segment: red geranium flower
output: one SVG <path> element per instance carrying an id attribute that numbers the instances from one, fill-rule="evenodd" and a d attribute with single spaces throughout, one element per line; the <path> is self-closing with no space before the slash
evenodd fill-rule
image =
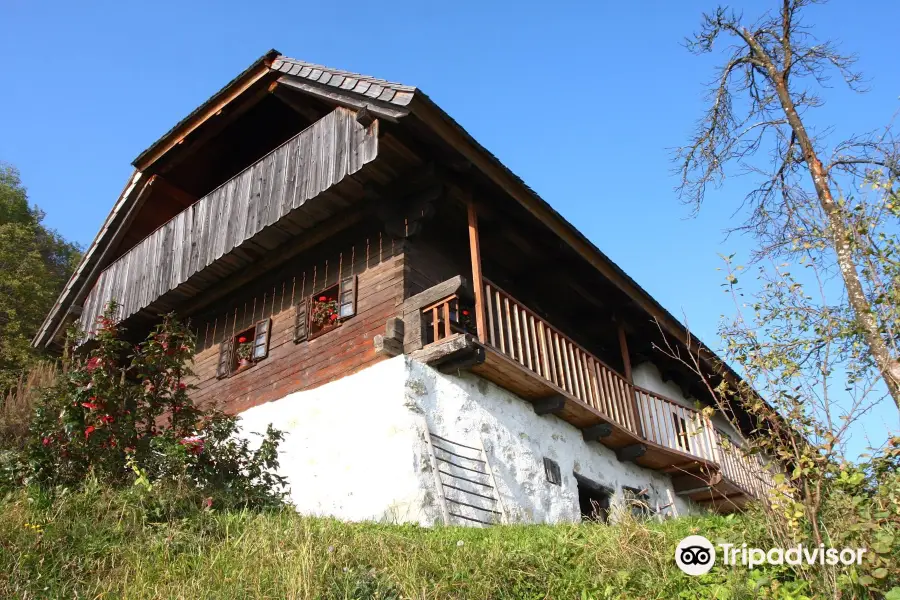
<path id="1" fill-rule="evenodd" d="M 51 442 L 51 438 L 49 437 L 44 437 L 42 441 L 42 444 L 45 446 L 49 446 Z"/>
<path id="2" fill-rule="evenodd" d="M 338 317 L 339 316 L 335 313 L 334 313 L 329 317 L 331 321 L 335 321 Z"/>
<path id="3" fill-rule="evenodd" d="M 89 426 L 85 428 L 85 437 L 88 438 L 95 431 L 95 427 L 93 426 Z"/>
<path id="4" fill-rule="evenodd" d="M 108 424 L 114 421 L 114 417 L 111 416 L 107 414 L 100 417 L 100 420 L 104 423 Z"/>
<path id="5" fill-rule="evenodd" d="M 94 371 L 102 364 L 102 360 L 98 357 L 93 357 L 88 360 L 85 368 L 89 373 Z"/>
<path id="6" fill-rule="evenodd" d="M 95 410 L 100 408 L 100 405 L 95 403 L 89 402 L 84 402 L 82 406 L 90 410 Z"/>
<path id="7" fill-rule="evenodd" d="M 464 316 L 468 316 L 469 315 L 469 311 L 467 310 L 463 310 L 462 313 Z"/>
<path id="8" fill-rule="evenodd" d="M 179 442 L 181 445 L 185 446 L 186 450 L 192 454 L 198 455 L 198 454 L 202 453 L 204 446 L 204 440 L 197 436 L 182 438 Z"/>
<path id="9" fill-rule="evenodd" d="M 184 382 L 179 382 L 178 387 L 179 390 L 185 390 L 187 386 L 186 385 Z"/>
<path id="10" fill-rule="evenodd" d="M 323 295 L 318 298 L 318 301 L 323 302 L 327 301 L 327 297 Z"/>
<path id="11" fill-rule="evenodd" d="M 238 338 L 238 342 L 242 344 L 247 342 L 247 338 L 243 336 L 242 336 Z"/>

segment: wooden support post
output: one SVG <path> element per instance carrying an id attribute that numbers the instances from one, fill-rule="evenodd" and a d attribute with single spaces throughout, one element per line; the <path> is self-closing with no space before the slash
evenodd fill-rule
<path id="1" fill-rule="evenodd" d="M 629 383 L 633 384 L 632 366 L 631 363 L 627 343 L 627 336 L 623 325 L 620 320 L 617 324 L 618 337 L 624 368 L 624 374 Z"/>
<path id="2" fill-rule="evenodd" d="M 618 320 L 617 327 L 619 343 L 622 356 L 625 377 L 630 385 L 634 386 L 632 368 L 627 342 L 627 337 L 624 325 L 621 320 Z M 635 391 L 632 387 L 629 391 L 634 418 L 635 427 L 639 436 L 644 437 L 642 421 Z"/>
<path id="3" fill-rule="evenodd" d="M 486 332 L 484 302 L 484 285 L 483 281 L 477 217 L 476 209 L 473 201 L 469 198 L 467 203 L 468 227 L 472 268 L 476 318 L 476 324 L 479 342 L 484 343 L 486 339 Z"/>

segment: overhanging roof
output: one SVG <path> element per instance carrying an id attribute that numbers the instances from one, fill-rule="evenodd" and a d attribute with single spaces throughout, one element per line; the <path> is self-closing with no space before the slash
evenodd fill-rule
<path id="1" fill-rule="evenodd" d="M 690 335 L 681 323 L 579 231 L 475 139 L 459 124 L 417 88 L 372 77 L 289 58 L 270 50 L 140 154 L 133 163 L 137 169 L 33 341 L 36 346 L 49 346 L 57 336 L 67 314 L 82 301 L 103 268 L 106 251 L 129 209 L 136 201 L 147 178 L 141 174 L 189 134 L 264 76 L 280 77 L 279 82 L 304 92 L 353 108 L 365 107 L 381 118 L 399 121 L 412 112 L 439 136 L 521 204 L 631 298 L 640 307 L 659 322 L 665 332 L 683 342 L 688 339 L 711 369 L 721 364 L 732 377 L 739 377 L 701 342 Z"/>

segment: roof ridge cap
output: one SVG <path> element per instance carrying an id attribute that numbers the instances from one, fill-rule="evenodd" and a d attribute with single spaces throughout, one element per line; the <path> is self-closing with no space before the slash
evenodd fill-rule
<path id="1" fill-rule="evenodd" d="M 384 86 L 388 86 L 399 91 L 412 92 L 419 91 L 417 87 L 404 84 L 364 74 L 341 69 L 290 57 L 279 53 L 273 62 L 272 68 L 276 69 L 274 62 L 281 61 L 285 63 L 290 63 L 305 67 L 326 71 L 330 73 L 356 79 L 363 79 Z"/>

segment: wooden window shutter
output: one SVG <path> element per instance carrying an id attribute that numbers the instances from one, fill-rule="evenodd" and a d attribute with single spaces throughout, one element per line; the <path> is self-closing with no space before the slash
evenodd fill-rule
<path id="1" fill-rule="evenodd" d="M 234 340 L 230 338 L 224 341 L 220 344 L 218 364 L 217 367 L 217 378 L 221 379 L 228 376 L 230 374 L 232 367 L 233 346 Z"/>
<path id="2" fill-rule="evenodd" d="M 339 318 L 344 319 L 354 316 L 356 312 L 357 280 L 357 275 L 353 275 L 340 281 L 338 300 L 339 298 Z"/>
<path id="3" fill-rule="evenodd" d="M 253 360 L 261 360 L 268 356 L 271 325 L 271 318 L 259 321 L 256 325 L 254 331 Z"/>
<path id="4" fill-rule="evenodd" d="M 308 336 L 308 299 L 304 297 L 296 306 L 294 337 L 294 342 L 299 343 L 305 341 Z"/>

